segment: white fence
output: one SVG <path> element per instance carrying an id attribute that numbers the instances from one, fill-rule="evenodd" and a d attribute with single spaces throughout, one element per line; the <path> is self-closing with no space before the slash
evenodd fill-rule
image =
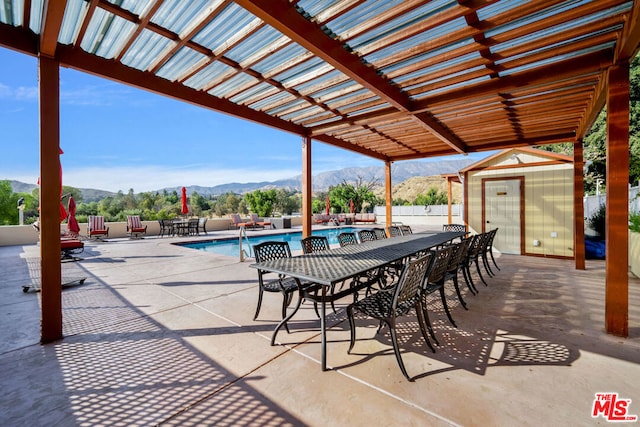
<path id="1" fill-rule="evenodd" d="M 394 217 L 399 216 L 448 216 L 448 205 L 433 205 L 429 206 L 419 205 L 413 205 L 411 206 L 392 206 L 392 214 Z M 595 196 L 587 196 L 583 198 L 584 208 L 584 217 L 589 218 L 598 210 L 600 205 L 606 203 L 606 194 L 602 194 Z M 640 212 L 640 186 L 629 188 L 629 212 Z M 462 204 L 454 204 L 452 207 L 452 215 L 462 217 Z M 375 206 L 374 213 L 378 216 L 386 216 L 386 206 Z"/>
<path id="2" fill-rule="evenodd" d="M 598 210 L 600 205 L 606 203 L 606 194 L 599 194 L 601 195 L 588 196 L 584 197 L 584 217 L 589 218 Z M 629 212 L 640 212 L 640 187 L 636 186 L 637 187 L 630 187 L 629 192 Z"/>
<path id="3" fill-rule="evenodd" d="M 429 206 L 419 205 L 412 205 L 410 206 L 392 206 L 392 216 L 448 216 L 448 205 L 433 205 Z M 373 208 L 376 216 L 386 216 L 386 206 L 377 206 Z M 462 209 L 462 205 L 458 204 L 454 204 L 452 207 L 452 216 L 461 216 Z"/>

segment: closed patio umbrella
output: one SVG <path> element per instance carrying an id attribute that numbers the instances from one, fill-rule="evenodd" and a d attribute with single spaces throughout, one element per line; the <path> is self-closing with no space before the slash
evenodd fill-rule
<path id="1" fill-rule="evenodd" d="M 355 208 L 354 203 L 352 199 L 350 199 L 349 206 L 351 215 L 352 213 L 353 215 Z"/>
<path id="2" fill-rule="evenodd" d="M 181 206 L 181 213 L 184 215 L 188 214 L 189 211 L 187 203 L 187 199 L 186 188 L 184 187 L 182 187 Z"/>
<path id="3" fill-rule="evenodd" d="M 68 201 L 68 211 L 69 213 L 67 227 L 70 235 L 75 236 L 79 235 L 80 227 L 75 216 L 76 214 L 77 207 L 73 196 L 71 195 Z"/>
<path id="4" fill-rule="evenodd" d="M 325 211 L 326 215 L 329 215 L 330 213 L 330 201 L 329 196 L 327 196 L 325 202 Z"/>

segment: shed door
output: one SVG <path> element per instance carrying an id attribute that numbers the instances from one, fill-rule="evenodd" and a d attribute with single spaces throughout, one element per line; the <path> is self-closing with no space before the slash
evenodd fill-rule
<path id="1" fill-rule="evenodd" d="M 494 240 L 494 246 L 501 252 L 509 254 L 521 254 L 521 191 L 522 179 L 508 179 L 506 180 L 485 180 L 483 183 L 485 222 L 484 227 L 485 231 L 492 229 L 499 228 Z"/>

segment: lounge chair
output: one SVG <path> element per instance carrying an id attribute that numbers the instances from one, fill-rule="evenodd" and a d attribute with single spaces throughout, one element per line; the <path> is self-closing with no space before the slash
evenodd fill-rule
<path id="1" fill-rule="evenodd" d="M 272 223 L 269 221 L 265 221 L 264 219 L 260 219 L 257 214 L 250 214 L 251 222 L 252 222 L 257 226 L 264 228 L 266 227 L 271 228 L 272 228 Z"/>
<path id="2" fill-rule="evenodd" d="M 145 225 L 143 226 L 139 216 L 137 215 L 131 215 L 127 217 L 127 234 L 132 238 L 141 238 L 139 235 L 146 234 L 147 226 Z"/>
<path id="3" fill-rule="evenodd" d="M 250 221 L 242 221 L 242 220 L 239 214 L 230 214 L 231 221 L 230 226 L 230 228 L 234 227 L 232 228 L 238 229 L 242 227 L 245 228 L 255 228 L 256 224 L 254 222 Z"/>
<path id="4" fill-rule="evenodd" d="M 61 242 L 61 261 L 77 261 L 81 259 L 75 257 L 74 255 L 81 253 L 84 249 L 84 243 L 77 239 L 68 239 L 62 238 L 60 244 Z"/>
<path id="5" fill-rule="evenodd" d="M 100 239 L 104 237 L 108 237 L 109 227 L 105 226 L 104 216 L 89 216 L 87 226 L 87 235 L 90 239 L 93 238 Z"/>

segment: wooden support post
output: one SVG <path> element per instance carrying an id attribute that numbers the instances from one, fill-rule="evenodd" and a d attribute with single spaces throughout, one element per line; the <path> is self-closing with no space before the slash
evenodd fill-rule
<path id="1" fill-rule="evenodd" d="M 447 188 L 448 208 L 448 224 L 452 224 L 452 180 L 449 176 L 447 179 Z"/>
<path id="2" fill-rule="evenodd" d="M 628 190 L 629 168 L 629 97 L 630 93 L 629 70 L 629 63 L 619 63 L 609 69 L 607 100 L 606 203 L 605 237 L 606 241 L 606 288 L 605 315 L 606 331 L 611 334 L 624 337 L 628 336 Z"/>
<path id="3" fill-rule="evenodd" d="M 40 138 L 40 241 L 41 263 L 41 342 L 45 343 L 57 340 L 62 338 L 62 308 L 61 299 L 62 285 L 60 254 L 60 198 L 61 178 L 60 174 L 59 121 L 59 61 L 40 56 L 39 61 Z"/>
<path id="4" fill-rule="evenodd" d="M 310 137 L 304 136 L 302 143 L 302 237 L 304 238 L 310 236 L 312 232 L 312 168 L 312 141 Z"/>
<path id="5" fill-rule="evenodd" d="M 578 270 L 586 270 L 585 257 L 584 221 L 584 204 L 583 200 L 584 190 L 584 176 L 583 145 L 581 140 L 574 143 L 574 246 L 575 268 Z"/>
<path id="6" fill-rule="evenodd" d="M 385 195 L 386 201 L 385 205 L 386 209 L 385 211 L 386 219 L 386 227 L 391 226 L 393 221 L 392 214 L 392 208 L 393 204 L 392 195 L 392 183 L 391 166 L 391 162 L 387 160 L 385 163 Z"/>

